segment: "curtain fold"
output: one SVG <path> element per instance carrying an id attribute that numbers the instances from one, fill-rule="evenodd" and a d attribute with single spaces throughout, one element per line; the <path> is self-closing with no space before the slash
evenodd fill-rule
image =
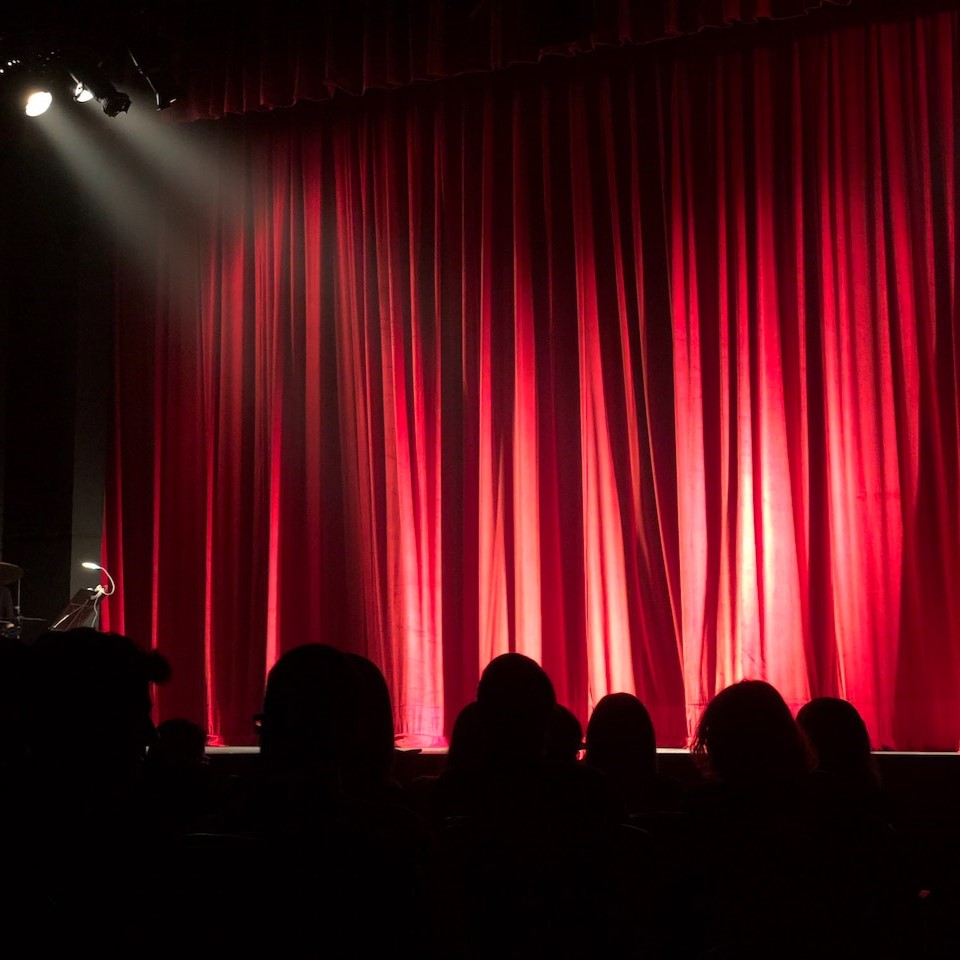
<path id="1" fill-rule="evenodd" d="M 165 195 L 144 272 L 121 274 L 117 300 L 117 414 L 106 516 L 106 564 L 120 573 L 105 622 L 166 649 L 175 681 L 159 693 L 160 716 L 203 716 L 220 742 L 249 743 L 266 671 L 283 649 L 321 639 L 371 656 L 386 674 L 404 744 L 439 744 L 491 656 L 513 649 L 537 658 L 581 720 L 605 692 L 632 690 L 650 707 L 661 745 L 682 745 L 714 692 L 742 677 L 768 678 L 795 708 L 815 694 L 846 696 L 862 711 L 877 746 L 955 750 L 960 739 L 960 347 L 957 339 L 958 13 L 948 12 L 701 50 L 660 47 L 504 71 L 181 132 L 221 176 L 202 207 L 186 214 Z"/>

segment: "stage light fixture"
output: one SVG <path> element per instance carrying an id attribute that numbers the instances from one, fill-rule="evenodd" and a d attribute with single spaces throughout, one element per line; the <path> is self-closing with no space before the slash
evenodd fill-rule
<path id="1" fill-rule="evenodd" d="M 115 117 L 122 112 L 127 112 L 131 104 L 130 96 L 117 90 L 98 67 L 92 64 L 73 64 L 69 72 L 76 85 L 75 99 L 83 103 L 79 92 L 81 87 L 90 93 L 100 104 L 105 114 L 109 117 Z"/>
<path id="2" fill-rule="evenodd" d="M 43 90 L 35 90 L 29 94 L 26 100 L 25 109 L 26 115 L 30 117 L 36 117 L 45 113 L 49 108 L 52 102 L 52 96 L 49 91 Z"/>
<path id="3" fill-rule="evenodd" d="M 108 93 L 101 96 L 94 95 L 106 115 L 111 118 L 128 111 L 131 104 L 130 97 L 124 93 L 115 90 L 111 93 Z"/>
<path id="4" fill-rule="evenodd" d="M 92 91 L 81 83 L 77 82 L 74 93 L 74 100 L 79 103 L 83 103 L 88 102 L 93 99 L 94 95 Z"/>
<path id="5" fill-rule="evenodd" d="M 0 79 L 3 89 L 9 87 L 11 100 L 27 116 L 33 118 L 44 114 L 50 107 L 59 80 L 55 62 L 55 52 L 42 51 L 12 55 L 5 55 L 0 61 Z"/>

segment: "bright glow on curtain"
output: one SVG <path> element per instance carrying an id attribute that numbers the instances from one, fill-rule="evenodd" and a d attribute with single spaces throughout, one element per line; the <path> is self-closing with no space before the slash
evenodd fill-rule
<path id="1" fill-rule="evenodd" d="M 682 744 L 710 696 L 740 677 L 768 678 L 795 707 L 817 693 L 849 697 L 864 714 L 877 745 L 955 749 L 960 738 L 960 348 L 957 338 L 958 15 L 954 11 L 895 24 L 862 26 L 716 51 L 663 48 L 469 78 L 190 132 L 245 173 L 239 184 L 227 177 L 203 214 L 160 216 L 152 276 L 120 280 L 117 334 L 117 413 L 105 563 L 120 576 L 108 623 L 164 647 L 176 677 L 160 695 L 160 715 L 203 716 L 223 742 L 249 743 L 266 670 L 286 647 L 322 639 L 367 654 L 385 670 L 405 743 L 438 743 L 492 655 L 517 649 L 539 659 L 581 719 L 605 692 L 633 690 L 649 705 L 661 744 Z"/>

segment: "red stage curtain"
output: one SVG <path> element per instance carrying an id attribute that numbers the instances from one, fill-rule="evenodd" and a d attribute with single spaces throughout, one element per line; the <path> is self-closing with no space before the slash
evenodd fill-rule
<path id="1" fill-rule="evenodd" d="M 739 677 L 767 677 L 795 708 L 816 693 L 849 697 L 884 747 L 956 749 L 960 724 L 960 347 L 957 340 L 958 12 L 712 49 L 693 43 L 555 62 L 185 130 L 214 172 L 201 208 L 165 192 L 146 272 L 129 270 L 118 279 L 116 432 L 106 516 L 106 565 L 119 576 L 107 623 L 163 647 L 174 662 L 174 682 L 160 693 L 160 714 L 203 716 L 223 742 L 249 743 L 266 671 L 281 650 L 307 640 L 328 640 L 368 654 L 385 670 L 404 742 L 438 742 L 491 656 L 515 649 L 539 659 L 580 719 L 605 692 L 633 690 L 650 706 L 661 744 L 682 744 L 710 696 Z"/>
<path id="2" fill-rule="evenodd" d="M 339 90 L 354 94 L 504 67 L 518 63 L 532 63 L 549 54 L 569 55 L 607 45 L 639 44 L 747 22 L 796 17 L 825 6 L 846 6 L 851 0 L 636 0 L 328 0 L 321 4 L 278 4 L 272 0 L 245 0 L 238 18 L 236 3 L 210 3 L 192 12 L 188 29 L 180 20 L 166 27 L 174 37 L 175 71 L 186 92 L 186 107 L 192 119 L 207 119 L 325 99 Z"/>

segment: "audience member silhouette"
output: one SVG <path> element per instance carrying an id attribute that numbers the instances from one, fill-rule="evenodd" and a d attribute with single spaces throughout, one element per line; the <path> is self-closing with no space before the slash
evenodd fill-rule
<path id="1" fill-rule="evenodd" d="M 880 914 L 895 903 L 896 891 L 889 889 L 888 855 L 880 833 L 857 829 L 855 836 L 838 827 L 834 809 L 824 803 L 816 778 L 809 773 L 814 761 L 812 750 L 779 693 L 765 681 L 745 680 L 726 688 L 705 708 L 692 747 L 711 782 L 691 795 L 692 844 L 701 854 L 692 886 L 698 898 L 696 914 L 704 919 L 704 947 L 721 955 L 809 957 L 829 946 L 839 956 L 890 956 L 900 949 L 897 923 L 880 924 Z"/>
<path id="2" fill-rule="evenodd" d="M 652 779 L 656 772 L 656 744 L 654 726 L 646 708 L 636 696 L 628 693 L 610 693 L 601 698 L 596 704 L 588 722 L 586 744 L 586 761 L 592 766 L 611 774 L 635 775 L 646 781 Z"/>
<path id="3" fill-rule="evenodd" d="M 606 777 L 625 821 L 648 832 L 651 836 L 656 884 L 652 892 L 648 943 L 653 956 L 676 956 L 677 931 L 685 929 L 690 922 L 686 912 L 687 849 L 684 825 L 680 812 L 681 792 L 680 783 L 658 773 L 655 732 L 652 721 L 643 703 L 634 695 L 627 693 L 610 693 L 596 704 L 587 725 L 585 763 Z"/>
<path id="4" fill-rule="evenodd" d="M 855 707 L 847 701 L 836 697 L 819 697 L 811 700 L 798 711 L 797 722 L 808 738 L 816 753 L 816 769 L 848 784 L 869 790 L 878 789 L 880 782 L 879 772 L 872 753 L 869 735 L 866 725 Z"/>
<path id="5" fill-rule="evenodd" d="M 613 693 L 605 695 L 596 705 L 587 725 L 585 763 L 606 774 L 627 816 L 679 811 L 681 788 L 677 781 L 662 776 L 658 773 L 655 731 L 647 709 L 637 697 L 628 693 Z"/>
<path id="6" fill-rule="evenodd" d="M 481 767 L 484 761 L 484 751 L 481 731 L 479 705 L 474 701 L 470 701 L 457 715 L 452 732 L 448 750 L 446 767 L 447 771 L 475 770 Z"/>
<path id="7" fill-rule="evenodd" d="M 834 697 L 819 697 L 808 702 L 798 711 L 797 721 L 816 753 L 816 771 L 812 781 L 820 814 L 823 875 L 820 879 L 829 894 L 824 906 L 843 917 L 847 930 L 855 932 L 858 947 L 870 946 L 875 954 L 891 955 L 900 945 L 910 891 L 898 838 L 891 824 L 891 811 L 882 790 L 878 768 L 871 752 L 869 733 L 861 716 L 850 702 Z"/>
<path id="8" fill-rule="evenodd" d="M 804 739 L 788 707 L 776 689 L 767 682 L 756 680 L 743 680 L 728 687 L 715 696 L 703 712 L 694 738 L 693 753 L 708 778 L 735 785 L 798 784 L 808 771 L 812 763 Z"/>
<path id="9" fill-rule="evenodd" d="M 187 833 L 217 828 L 220 810 L 226 801 L 206 757 L 207 733 L 202 726 L 186 718 L 171 718 L 158 725 L 154 742 L 150 746 L 146 757 L 145 770 L 147 784 L 157 821 L 166 823 L 170 836 L 177 837 Z"/>
<path id="10" fill-rule="evenodd" d="M 415 800 L 417 807 L 430 822 L 437 826 L 450 817 L 461 816 L 472 810 L 479 776 L 484 767 L 485 751 L 481 730 L 479 708 L 476 701 L 471 701 L 457 714 L 451 735 L 445 765 L 440 775 L 418 777 L 411 786 L 411 793 Z"/>
<path id="11" fill-rule="evenodd" d="M 538 802 L 541 798 L 547 731 L 556 702 L 553 687 L 547 675 L 535 661 L 518 653 L 508 653 L 495 658 L 482 673 L 478 686 L 477 699 L 458 714 L 451 745 L 452 757 L 438 783 L 437 796 L 440 817 L 486 814 Z"/>
<path id="12" fill-rule="evenodd" d="M 694 858 L 689 888 L 695 917 L 702 926 L 691 926 L 691 947 L 723 957 L 809 956 L 823 930 L 809 879 L 817 873 L 814 857 L 815 824 L 806 788 L 809 760 L 806 744 L 785 701 L 769 683 L 746 679 L 722 690 L 706 707 L 698 725 L 692 749 L 708 781 L 689 795 L 687 804 Z"/>
<path id="13" fill-rule="evenodd" d="M 555 693 L 549 677 L 535 661 L 519 653 L 506 653 L 493 659 L 484 670 L 478 683 L 476 703 L 478 708 L 484 764 L 487 768 L 528 768 L 537 766 L 543 761 L 547 731 L 556 701 Z"/>
<path id="14" fill-rule="evenodd" d="M 172 718 L 159 724 L 156 729 L 156 737 L 148 752 L 147 760 L 177 768 L 191 768 L 207 765 L 206 749 L 208 738 L 206 730 L 199 724 L 186 718 Z"/>
<path id="15" fill-rule="evenodd" d="M 345 749 L 356 728 L 358 703 L 357 677 L 344 654 L 329 645 L 312 643 L 298 646 L 284 653 L 269 671 L 260 720 L 260 755 L 266 779 L 282 786 L 290 793 L 284 800 L 291 826 L 298 827 L 300 818 L 311 816 L 317 798 L 336 796 L 341 792 L 341 777 Z"/>
<path id="16" fill-rule="evenodd" d="M 155 741 L 156 733 L 151 717 L 150 684 L 167 682 L 170 672 L 166 659 L 159 652 L 145 650 L 128 638 L 116 633 L 102 633 L 86 627 L 63 632 L 46 632 L 35 641 L 31 649 L 30 720 L 30 745 L 35 764 L 60 776 L 66 771 L 94 786 L 139 778 L 148 746 Z"/>
<path id="17" fill-rule="evenodd" d="M 149 874 L 162 832 L 151 818 L 144 788 L 144 763 L 147 747 L 155 741 L 150 685 L 169 679 L 169 666 L 164 657 L 119 634 L 79 628 L 40 635 L 29 651 L 25 701 L 29 752 L 27 803 L 21 827 L 32 849 L 29 867 L 20 877 L 55 913 L 40 931 L 52 941 L 102 952 L 143 950 L 150 922 Z"/>
<path id="18" fill-rule="evenodd" d="M 576 763 L 583 748 L 583 731 L 579 720 L 569 709 L 560 704 L 555 704 L 550 717 L 546 734 L 544 756 L 548 763 Z"/>
<path id="19" fill-rule="evenodd" d="M 426 913 L 429 904 L 431 851 L 425 849 L 425 826 L 409 811 L 348 793 L 349 783 L 367 788 L 387 770 L 387 703 L 378 696 L 370 667 L 326 644 L 303 644 L 284 653 L 268 674 L 260 727 L 263 776 L 259 786 L 254 821 L 255 831 L 270 843 L 269 912 L 285 918 L 285 924 L 270 931 L 272 949 L 310 956 L 345 949 L 358 956 L 393 949 L 404 955 L 415 945 L 429 954 L 432 949 L 428 932 L 413 925 L 410 918 Z M 362 711 L 379 699 L 375 716 L 361 718 Z"/>
<path id="20" fill-rule="evenodd" d="M 358 654 L 348 653 L 345 658 L 353 674 L 357 700 L 355 726 L 344 747 L 342 777 L 343 787 L 347 794 L 357 797 L 401 802 L 402 798 L 398 785 L 392 776 L 395 750 L 395 739 L 392 706 L 388 688 L 382 673 L 372 661 Z"/>
<path id="21" fill-rule="evenodd" d="M 534 660 L 513 652 L 492 659 L 480 677 L 476 702 L 461 719 L 466 723 L 477 722 L 477 764 L 464 765 L 458 756 L 448 777 L 456 779 L 458 789 L 449 792 L 463 805 L 456 820 L 447 820 L 443 836 L 454 900 L 462 906 L 462 937 L 469 956 L 575 954 L 637 948 L 643 904 L 637 902 L 648 872 L 642 832 L 617 835 L 618 816 L 602 775 L 576 763 L 547 760 L 547 737 L 557 701 L 549 677 Z M 442 791 L 448 774 L 439 778 Z"/>

